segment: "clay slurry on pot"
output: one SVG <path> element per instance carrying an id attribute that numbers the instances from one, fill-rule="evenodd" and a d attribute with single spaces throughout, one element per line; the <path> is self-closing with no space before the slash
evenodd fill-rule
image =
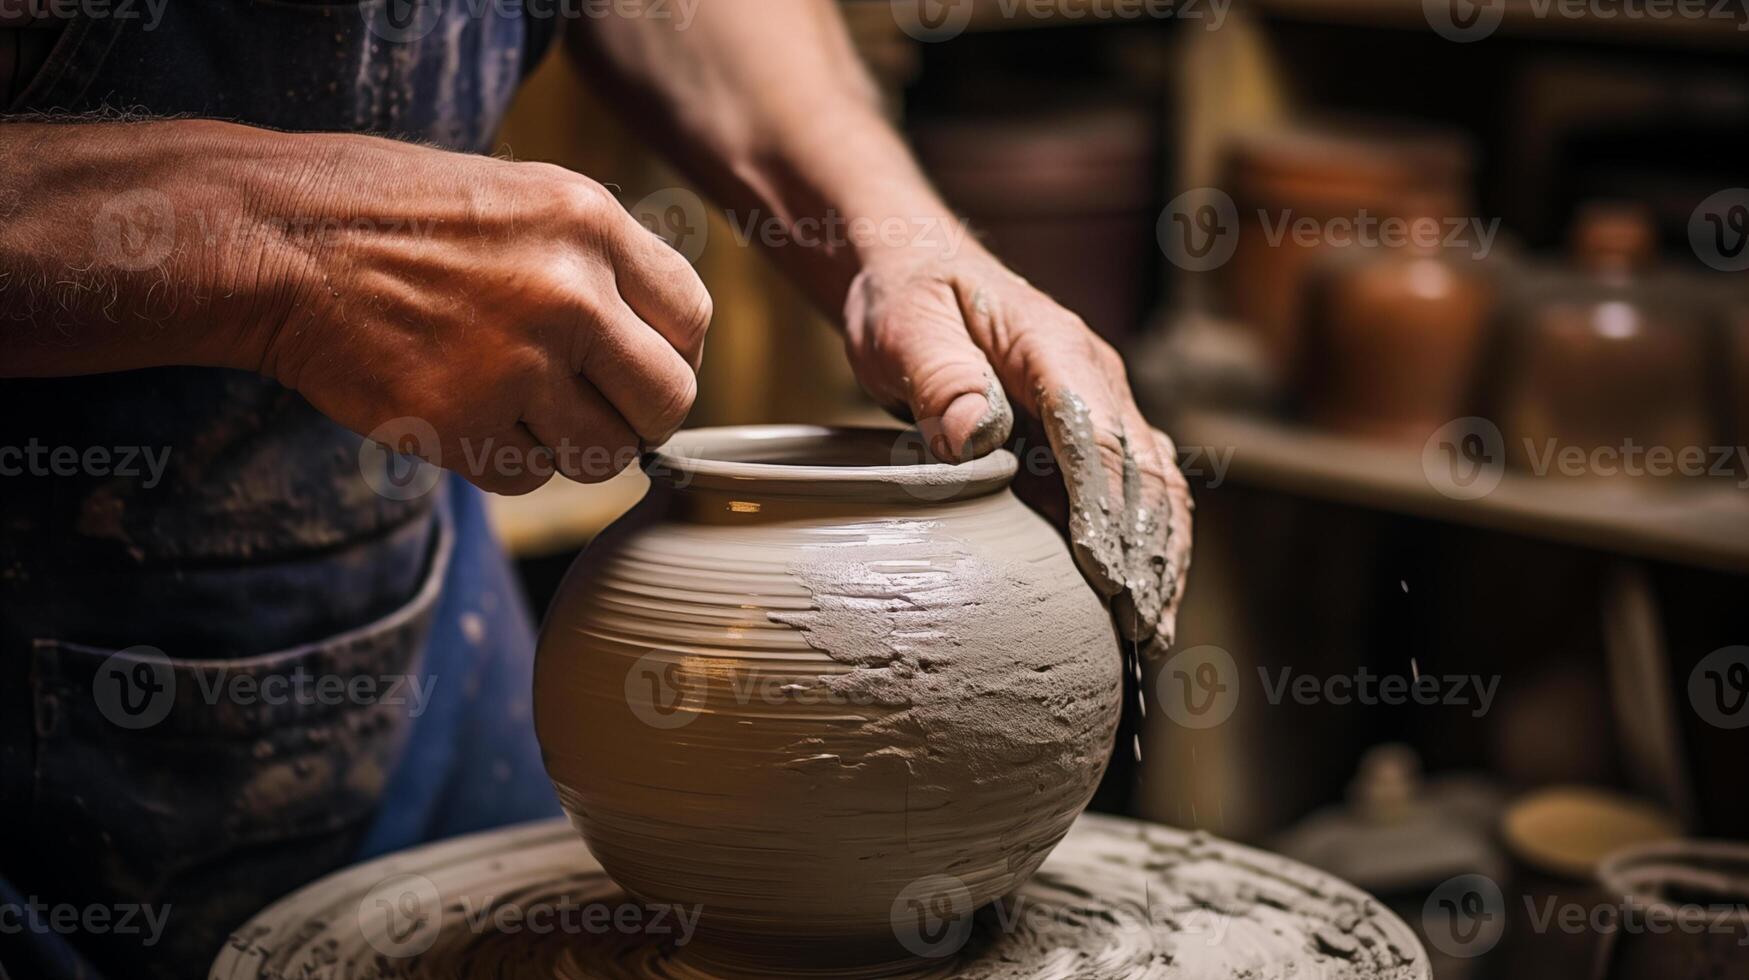
<path id="1" fill-rule="evenodd" d="M 649 508 L 606 533 L 560 590 L 543 630 L 536 675 L 537 729 L 561 801 L 607 871 L 639 897 L 704 908 L 688 960 L 765 976 L 784 964 L 825 964 L 837 975 L 894 968 L 912 958 L 890 923 L 894 903 L 914 881 L 936 874 L 960 880 L 974 909 L 1018 888 L 1056 844 L 1093 791 L 1110 751 L 1118 719 L 1122 667 L 1116 629 L 1055 530 L 1006 489 L 1018 463 L 1006 450 L 963 464 L 892 465 L 893 432 L 756 427 L 688 432 L 657 454 L 672 477 L 656 472 Z M 635 711 L 639 698 L 686 706 L 685 725 L 652 725 Z M 662 672 L 626 680 L 656 661 Z M 925 485 L 952 488 L 939 500 Z"/>
<path id="2" fill-rule="evenodd" d="M 1110 483 L 1087 404 L 1074 392 L 1062 391 L 1053 396 L 1040 395 L 1047 431 L 1061 461 L 1070 502 L 1070 536 L 1072 550 L 1079 566 L 1100 594 L 1113 600 L 1113 616 L 1126 639 L 1144 643 L 1154 635 L 1162 613 L 1175 597 L 1180 584 L 1170 558 L 1174 529 L 1169 520 L 1162 534 L 1162 516 L 1146 500 L 1139 468 L 1127 433 L 1116 433 L 1122 457 L 1122 500 L 1111 500 Z M 1171 507 L 1170 501 L 1162 498 L 1161 507 Z"/>
<path id="3" fill-rule="evenodd" d="M 981 867 L 968 863 L 945 870 L 979 886 L 1021 880 L 1063 834 L 1090 796 L 1101 774 L 1115 734 L 1120 667 L 1109 624 L 1068 563 L 1047 561 L 1025 536 L 1010 545 L 1013 558 L 976 557 L 966 545 L 950 538 L 917 536 L 895 526 L 904 543 L 815 549 L 789 567 L 813 596 L 814 611 L 770 613 L 771 619 L 800 629 L 811 646 L 855 670 L 822 676 L 821 682 L 847 703 L 885 708 L 869 714 L 856 740 L 887 761 L 900 761 L 909 771 L 904 807 L 919 812 L 915 827 L 985 825 L 1002 835 L 1001 846 L 986 853 Z M 822 762 L 803 744 L 794 766 Z M 862 765 L 863 759 L 832 758 L 830 765 Z M 891 799 L 870 798 L 869 806 L 892 807 Z"/>

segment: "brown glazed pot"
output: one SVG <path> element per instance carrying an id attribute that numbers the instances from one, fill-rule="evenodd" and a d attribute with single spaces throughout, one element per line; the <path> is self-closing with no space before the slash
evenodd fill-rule
<path id="1" fill-rule="evenodd" d="M 1339 120 L 1312 125 L 1240 133 L 1227 146 L 1224 181 L 1237 209 L 1238 225 L 1234 255 L 1220 271 L 1224 312 L 1255 332 L 1277 377 L 1296 378 L 1301 368 L 1307 277 L 1315 263 L 1339 246 L 1323 240 L 1307 241 L 1293 233 L 1291 224 L 1308 218 L 1326 228 L 1331 221 L 1356 221 L 1364 214 L 1376 218 L 1400 217 L 1432 200 L 1438 202 L 1435 218 L 1463 214 L 1472 150 L 1463 138 L 1448 132 L 1377 121 Z"/>
<path id="2" fill-rule="evenodd" d="M 895 431 L 760 426 L 686 431 L 646 459 L 652 492 L 573 566 L 543 625 L 535 679 L 536 723 L 548 770 L 568 814 L 607 873 L 639 900 L 702 907 L 699 935 L 687 952 L 719 972 L 794 975 L 798 965 L 816 964 L 836 975 L 878 975 L 910 957 L 894 931 L 898 918 L 916 919 L 908 895 L 950 896 L 961 913 L 1013 890 L 1038 867 L 1088 801 L 1104 768 L 1119 717 L 1121 656 L 1107 610 L 1081 578 L 1059 535 L 1008 491 L 1017 460 L 1005 451 L 962 465 L 903 463 L 922 457 L 914 438 Z"/>
<path id="3" fill-rule="evenodd" d="M 1494 305 L 1494 288 L 1478 262 L 1441 249 L 1412 246 L 1344 249 L 1311 275 L 1306 365 L 1301 389 L 1307 419 L 1333 431 L 1418 445 L 1451 420 L 1463 416 Z M 1426 218 L 1424 227 L 1438 228 L 1437 219 Z"/>
<path id="4" fill-rule="evenodd" d="M 1749 846 L 1726 842 L 1680 841 L 1622 850 L 1604 861 L 1598 872 L 1602 886 L 1624 911 L 1620 926 L 1602 934 L 1594 976 L 1598 980 L 1665 980 L 1669 978 L 1717 978 L 1741 976 L 1749 959 Z"/>

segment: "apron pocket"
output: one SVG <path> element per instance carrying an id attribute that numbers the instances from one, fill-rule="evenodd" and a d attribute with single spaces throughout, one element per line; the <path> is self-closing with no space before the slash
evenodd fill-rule
<path id="1" fill-rule="evenodd" d="M 315 643 L 254 657 L 215 660 L 174 658 L 147 647 L 112 650 L 38 639 L 32 652 L 36 763 L 30 831 L 36 878 L 90 899 L 154 902 L 172 906 L 167 951 L 186 968 L 213 954 L 230 928 L 285 891 L 343 863 L 361 837 L 436 678 L 421 677 L 423 649 L 454 545 L 446 507 L 439 510 L 421 584 L 409 602 L 375 622 Z"/>

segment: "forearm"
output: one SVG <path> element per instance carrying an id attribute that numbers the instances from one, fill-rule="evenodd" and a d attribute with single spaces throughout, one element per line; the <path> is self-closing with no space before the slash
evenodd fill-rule
<path id="1" fill-rule="evenodd" d="M 189 120 L 139 123 L 0 123 L 0 242 L 0 376 L 53 376 L 98 373 L 177 364 L 254 368 L 251 352 L 279 316 L 296 304 L 287 289 L 300 253 L 264 235 L 261 215 L 297 213 L 315 171 L 307 138 L 215 122 Z"/>
<path id="2" fill-rule="evenodd" d="M 903 141 L 881 114 L 877 92 L 862 67 L 832 0 L 761 0 L 758 17 L 748 17 L 745 5 L 707 2 L 698 6 L 694 22 L 682 31 L 672 22 L 637 16 L 580 21 L 570 34 L 582 66 L 627 119 L 740 218 L 776 219 L 785 232 L 773 254 L 826 310 L 839 310 L 850 283 L 862 268 L 889 255 L 916 256 L 909 236 L 870 234 L 873 223 L 898 217 L 914 229 L 933 229 L 944 246 L 954 218 L 929 185 Z M 837 227 L 839 234 L 797 233 L 801 228 Z"/>

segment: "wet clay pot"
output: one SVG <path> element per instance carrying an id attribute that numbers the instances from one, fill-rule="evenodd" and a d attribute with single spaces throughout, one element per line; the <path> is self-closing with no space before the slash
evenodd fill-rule
<path id="1" fill-rule="evenodd" d="M 578 561 L 558 593 L 542 630 L 535 684 L 537 728 L 549 772 L 571 819 L 606 872 L 637 899 L 702 908 L 698 939 L 686 951 L 718 974 L 793 975 L 810 963 L 835 976 L 884 975 L 912 955 L 893 923 L 917 920 L 911 896 L 953 894 L 956 906 L 984 904 L 1023 883 L 1066 832 L 1100 780 L 1119 716 L 1121 656 L 1107 610 L 1083 581 L 1058 534 L 1008 491 L 1017 461 L 1005 451 L 965 465 L 894 465 L 922 457 L 914 438 L 887 431 L 775 426 L 686 431 L 646 460 L 651 493 Z"/>

